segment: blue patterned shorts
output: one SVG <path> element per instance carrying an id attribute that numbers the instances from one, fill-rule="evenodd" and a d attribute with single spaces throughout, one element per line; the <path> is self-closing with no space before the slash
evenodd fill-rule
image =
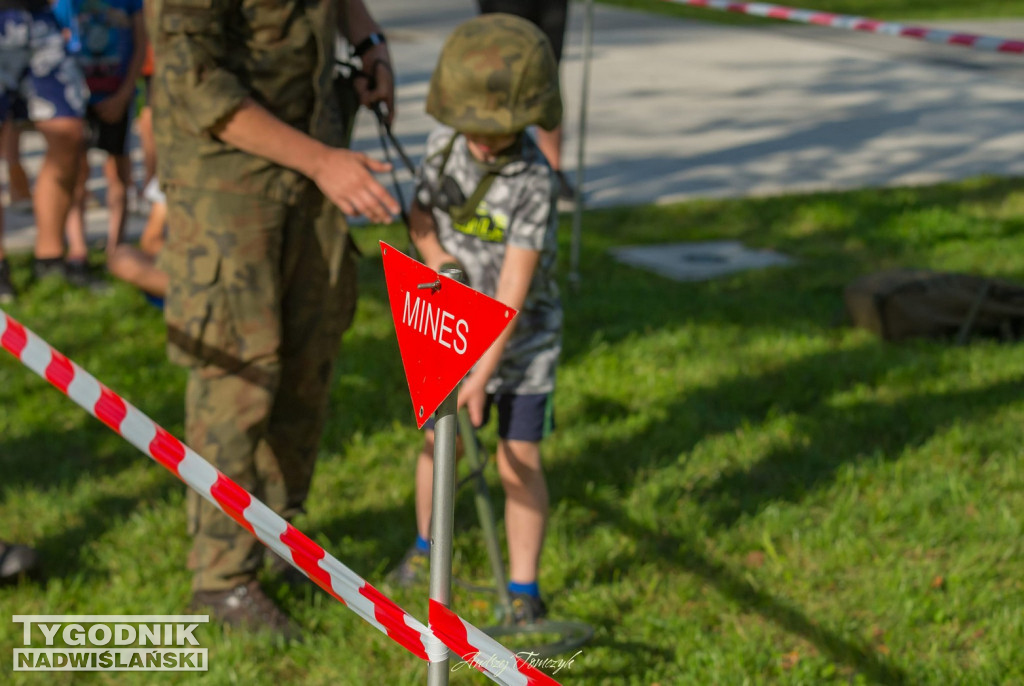
<path id="1" fill-rule="evenodd" d="M 17 10 L 0 11 L 0 123 L 11 117 L 19 103 L 23 103 L 27 110 L 28 118 L 33 121 L 44 121 L 60 117 L 83 117 L 87 96 L 83 75 L 76 61 L 66 53 L 61 31 L 52 12 L 28 12 Z"/>

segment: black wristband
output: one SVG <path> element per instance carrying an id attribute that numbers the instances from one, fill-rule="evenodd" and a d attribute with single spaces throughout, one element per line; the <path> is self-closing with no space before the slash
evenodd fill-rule
<path id="1" fill-rule="evenodd" d="M 373 48 L 379 45 L 386 44 L 386 38 L 384 34 L 376 32 L 372 33 L 357 44 L 353 49 L 353 54 L 360 57 Z"/>

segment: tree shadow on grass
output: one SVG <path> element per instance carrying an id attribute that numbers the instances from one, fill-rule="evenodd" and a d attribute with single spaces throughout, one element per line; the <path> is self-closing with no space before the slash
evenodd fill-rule
<path id="1" fill-rule="evenodd" d="M 123 524 L 135 512 L 153 502 L 166 500 L 174 490 L 174 480 L 168 475 L 157 484 L 140 491 L 122 495 L 103 495 L 90 499 L 86 507 L 81 508 L 77 517 L 78 523 L 50 536 L 45 537 L 37 542 L 43 568 L 44 579 L 76 576 L 83 578 L 106 577 L 109 572 L 106 565 L 99 565 L 88 555 L 83 553 L 83 545 L 101 538 L 109 531 Z"/>
<path id="2" fill-rule="evenodd" d="M 631 520 L 628 514 L 603 506 L 598 506 L 599 517 L 612 521 L 639 544 L 635 557 L 658 556 L 696 576 L 747 612 L 757 614 L 787 632 L 801 637 L 835 662 L 852 667 L 877 683 L 906 685 L 927 683 L 922 679 L 914 677 L 903 668 L 881 658 L 873 646 L 855 638 L 829 629 L 810 617 L 796 605 L 748 581 L 744 572 L 719 559 L 697 538 L 660 533 L 641 523 Z M 592 676 L 624 676 L 642 670 L 650 664 L 650 656 L 659 650 L 649 645 L 645 651 L 630 653 L 629 663 L 614 672 L 604 670 L 596 671 Z M 621 652 L 625 647 L 613 638 L 606 642 Z M 622 560 L 623 565 L 628 565 L 634 558 L 632 554 L 629 560 Z"/>
<path id="3" fill-rule="evenodd" d="M 935 434 L 959 420 L 994 414 L 1001 408 L 1020 400 L 1021 379 L 1014 379 L 985 387 L 945 393 L 920 393 L 889 403 L 864 402 L 844 407 L 819 406 L 798 423 L 807 440 L 798 446 L 772 450 L 751 466 L 729 468 L 708 482 L 698 484 L 689 496 L 702 504 L 716 526 L 728 527 L 744 516 L 754 514 L 770 502 L 798 502 L 817 486 L 832 479 L 841 465 L 870 457 L 872 453 L 893 459 L 909 448 L 921 445 Z"/>
<path id="4" fill-rule="evenodd" d="M 60 490 L 70 488 L 84 476 L 94 479 L 114 478 L 139 460 L 150 459 L 68 399 L 60 397 L 60 392 L 46 383 L 33 378 L 31 387 L 26 388 L 26 393 L 37 393 L 52 397 L 52 404 L 48 399 L 42 407 L 52 409 L 53 416 L 39 419 L 39 426 L 26 434 L 0 439 L 0 481 L 6 489 Z M 139 409 L 175 434 L 176 425 L 170 418 L 181 416 L 183 400 L 177 399 L 174 393 L 162 396 L 162 404 Z M 66 421 L 69 416 L 75 417 L 71 422 Z M 60 424 L 59 429 L 50 425 Z"/>
<path id="5" fill-rule="evenodd" d="M 677 498 L 692 498 L 709 517 L 710 531 L 733 526 L 741 517 L 752 516 L 773 502 L 799 502 L 815 490 L 831 483 L 841 466 L 870 458 L 898 459 L 908 448 L 920 445 L 955 421 L 986 415 L 1019 398 L 1019 380 L 945 393 L 920 392 L 888 401 L 866 401 L 844 409 L 827 405 L 830 395 L 857 384 L 871 385 L 910 364 L 921 379 L 941 371 L 942 359 L 925 349 L 892 349 L 889 355 L 878 355 L 874 345 L 858 349 L 828 352 L 803 358 L 764 373 L 746 375 L 692 392 L 665 408 L 664 419 L 650 424 L 627 437 L 612 441 L 594 439 L 577 450 L 580 458 L 552 462 L 547 471 L 553 499 L 588 510 L 635 542 L 637 547 L 621 558 L 603 560 L 596 569 L 586 560 L 578 573 L 592 575 L 598 583 L 611 584 L 637 560 L 660 560 L 698 576 L 741 607 L 814 644 L 825 655 L 882 683 L 917 683 L 922 680 L 877 654 L 873 647 L 857 638 L 826 628 L 790 602 L 745 580 L 744 573 L 714 555 L 701 540 L 691 534 L 674 535 L 680 521 L 668 519 L 651 527 L 617 504 L 620 490 L 627 490 L 641 470 L 660 471 L 680 464 L 681 457 L 710 436 L 731 434 L 741 426 L 756 425 L 781 414 L 797 414 L 797 427 L 809 440 L 770 450 L 752 465 L 738 464 L 690 488 L 670 485 L 650 503 L 654 511 L 670 513 Z M 615 406 L 599 398 L 583 403 L 578 412 L 589 419 L 596 406 L 612 412 Z M 615 496 L 594 497 L 588 483 L 605 484 L 616 490 Z M 696 415 L 697 421 L 679 421 Z"/>
<path id="6" fill-rule="evenodd" d="M 55 516 L 68 525 L 53 533 L 44 533 L 24 541 L 39 549 L 46 580 L 72 576 L 101 577 L 107 574 L 82 553 L 83 546 L 121 525 L 137 509 L 168 498 L 178 479 L 166 473 L 152 487 L 138 484 L 112 491 L 106 485 L 125 482 L 125 473 L 150 459 L 122 438 L 9 356 L 6 351 L 0 351 L 10 382 L 0 394 L 0 402 L 13 404 L 7 422 L 24 422 L 0 438 L 0 506 L 8 494 L 37 493 L 40 501 L 50 503 L 57 511 L 49 511 L 39 520 L 52 521 Z M 178 387 L 156 390 L 142 386 L 131 365 L 148 365 L 163 357 L 162 348 L 142 347 L 131 350 L 132 359 L 119 367 L 107 363 L 104 381 L 128 401 L 143 399 L 139 409 L 178 436 L 182 405 Z M 75 359 L 104 349 L 99 340 L 58 341 L 58 347 Z M 11 538 L 13 531 L 0 531 L 0 537 Z M 164 472 L 163 466 L 146 465 Z"/>

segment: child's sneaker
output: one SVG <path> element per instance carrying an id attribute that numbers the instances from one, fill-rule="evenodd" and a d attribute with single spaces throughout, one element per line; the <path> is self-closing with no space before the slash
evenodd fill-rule
<path id="1" fill-rule="evenodd" d="M 398 566 L 387 577 L 388 582 L 396 586 L 406 588 L 424 583 L 429 580 L 429 553 L 418 548 L 414 545 L 407 552 Z"/>
<path id="2" fill-rule="evenodd" d="M 17 294 L 10 277 L 10 268 L 7 260 L 0 260 L 0 304 L 6 304 L 14 301 Z"/>
<path id="3" fill-rule="evenodd" d="M 42 259 L 36 258 L 33 265 L 33 275 L 36 281 L 42 281 L 57 277 L 63 278 L 65 274 L 63 261 L 61 258 L 49 259 Z"/>
<path id="4" fill-rule="evenodd" d="M 512 609 L 512 618 L 514 623 L 518 625 L 531 625 L 546 617 L 548 612 L 546 606 L 540 597 L 531 595 L 526 593 L 514 593 L 510 593 Z"/>

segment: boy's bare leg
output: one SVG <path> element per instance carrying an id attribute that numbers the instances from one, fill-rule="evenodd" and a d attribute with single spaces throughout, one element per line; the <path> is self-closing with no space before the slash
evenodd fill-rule
<path id="1" fill-rule="evenodd" d="M 498 469 L 506 495 L 505 520 L 508 541 L 510 564 L 510 582 L 524 584 L 537 581 L 540 557 L 543 544 L 550 500 L 541 463 L 540 443 L 514 440 L 501 440 L 499 444 L 497 455 Z"/>
<path id="2" fill-rule="evenodd" d="M 122 244 L 107 253 L 107 266 L 110 273 L 117 278 L 137 287 L 149 294 L 160 297 L 165 297 L 169 281 L 168 275 L 156 266 L 154 257 L 141 250 L 130 245 Z"/>
<path id="3" fill-rule="evenodd" d="M 45 138 L 47 149 L 36 183 L 34 197 L 34 207 L 37 229 L 35 255 L 37 259 L 61 258 L 64 253 L 64 229 L 79 173 L 79 154 L 83 144 L 83 124 L 81 119 L 70 117 L 59 117 L 50 120 L 37 122 L 35 127 Z"/>
<path id="4" fill-rule="evenodd" d="M 125 155 L 108 155 L 104 165 L 104 170 L 107 183 L 107 206 L 109 219 L 107 243 L 106 248 L 109 254 L 121 241 L 126 220 L 127 206 L 127 189 L 131 181 L 131 166 L 129 157 Z"/>
<path id="5" fill-rule="evenodd" d="M 167 210 L 166 204 L 159 202 L 154 202 L 151 207 L 147 222 L 139 241 L 139 248 L 145 253 L 155 258 L 162 248 L 165 241 L 165 229 Z"/>
<path id="6" fill-rule="evenodd" d="M 432 488 L 433 470 L 434 432 L 430 430 L 424 430 L 425 439 L 424 445 L 417 459 L 416 474 L 416 487 L 415 491 L 417 530 L 418 535 L 425 539 L 430 541 L 430 526 L 432 511 Z"/>
<path id="7" fill-rule="evenodd" d="M 89 174 L 86 152 L 83 148 L 80 157 L 80 168 L 66 223 L 67 253 L 67 260 L 85 260 L 88 256 L 88 248 L 85 230 L 85 215 L 86 185 Z"/>
<path id="8" fill-rule="evenodd" d="M 152 109 L 147 104 L 140 112 L 138 117 L 137 126 L 143 157 L 144 178 L 141 188 L 145 188 L 156 173 L 156 149 L 152 125 Z"/>
<path id="9" fill-rule="evenodd" d="M 157 202 L 153 204 L 144 230 L 138 248 L 124 244 L 116 246 L 107 252 L 107 267 L 112 275 L 135 286 L 152 295 L 163 297 L 166 293 L 169 280 L 167 274 L 156 265 L 156 259 L 164 243 L 164 229 L 166 221 L 167 207 L 165 203 Z"/>

